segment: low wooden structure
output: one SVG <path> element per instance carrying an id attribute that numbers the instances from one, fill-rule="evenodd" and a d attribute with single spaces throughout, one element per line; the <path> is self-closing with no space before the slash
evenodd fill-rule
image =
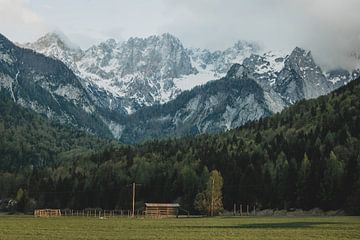
<path id="1" fill-rule="evenodd" d="M 145 209 L 144 213 L 146 217 L 160 218 L 165 217 L 178 217 L 180 205 L 177 203 L 145 203 Z"/>
<path id="2" fill-rule="evenodd" d="M 34 216 L 37 217 L 50 217 L 61 216 L 61 212 L 60 209 L 38 209 L 34 211 Z"/>

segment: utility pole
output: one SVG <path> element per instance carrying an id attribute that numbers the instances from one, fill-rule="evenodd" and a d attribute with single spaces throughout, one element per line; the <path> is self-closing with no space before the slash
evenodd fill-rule
<path id="1" fill-rule="evenodd" d="M 141 186 L 141 184 L 136 184 L 135 182 L 131 183 L 133 184 L 127 185 L 127 187 L 131 187 L 132 185 L 132 211 L 131 216 L 134 217 L 135 217 L 135 210 L 136 194 L 136 185 Z M 128 215 L 130 216 L 130 211 Z"/>
<path id="2" fill-rule="evenodd" d="M 136 185 L 134 181 L 132 185 L 133 185 L 133 189 L 132 204 L 132 216 L 134 219 L 135 213 L 135 200 L 136 188 L 135 190 Z"/>
<path id="3" fill-rule="evenodd" d="M 211 216 L 215 215 L 214 214 L 214 180 L 215 180 L 213 176 L 212 181 L 212 185 L 211 200 Z"/>

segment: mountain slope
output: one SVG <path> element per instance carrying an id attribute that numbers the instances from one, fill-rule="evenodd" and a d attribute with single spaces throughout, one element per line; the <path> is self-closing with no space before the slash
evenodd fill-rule
<path id="1" fill-rule="evenodd" d="M 78 127 L 100 135 L 110 137 L 114 134 L 109 126 L 110 120 L 120 114 L 116 113 L 111 118 L 111 114 L 100 109 L 77 76 L 64 64 L 58 60 L 49 58 L 28 49 L 23 49 L 16 46 L 0 34 L 0 86 L 13 101 L 20 105 L 31 109 L 61 123 L 71 124 Z"/>
<path id="2" fill-rule="evenodd" d="M 39 208 L 49 206 L 76 208 L 99 207 L 110 209 L 117 207 L 125 208 L 130 206 L 130 199 L 128 184 L 132 182 L 142 182 L 137 197 L 138 201 L 165 202 L 179 201 L 182 206 L 193 212 L 194 201 L 196 194 L 202 192 L 208 181 L 210 170 L 218 169 L 224 178 L 223 193 L 224 209 L 233 210 L 233 204 L 256 204 L 257 209 L 305 209 L 320 208 L 326 210 L 346 209 L 347 213 L 359 214 L 360 188 L 360 130 L 359 126 L 360 112 L 360 78 L 332 93 L 316 99 L 300 101 L 282 112 L 261 120 L 249 123 L 240 128 L 219 134 L 207 134 L 188 138 L 149 141 L 145 144 L 133 146 L 117 146 L 92 154 L 77 155 L 59 165 L 48 162 L 47 168 L 43 167 L 31 169 L 25 166 L 15 173 L 11 171 L 0 173 L 0 182 L 17 182 L 9 187 L 0 184 L 0 195 L 5 196 L 13 196 L 21 185 Z"/>
<path id="3" fill-rule="evenodd" d="M 177 38 L 169 34 L 144 38 L 131 38 L 127 41 L 119 43 L 114 40 L 109 40 L 84 51 L 72 46 L 67 39 L 55 34 L 48 34 L 34 43 L 28 44 L 26 46 L 63 61 L 74 71 L 97 112 L 113 136 L 128 143 L 137 143 L 152 137 L 178 136 L 208 132 L 218 132 L 240 126 L 245 123 L 278 112 L 300 100 L 314 98 L 326 94 L 347 83 L 359 75 L 360 71 L 333 70 L 326 73 L 317 65 L 310 52 L 297 47 L 291 51 L 275 51 L 265 52 L 255 43 L 240 41 L 224 51 L 214 51 L 195 49 L 186 49 Z M 234 79 L 229 81 L 229 85 L 225 87 L 220 83 L 210 82 L 208 85 L 191 90 L 195 86 L 200 85 L 221 77 L 228 78 L 226 74 L 235 61 L 241 63 L 249 81 L 240 86 Z M 254 80 L 257 85 L 257 90 L 251 93 Z M 247 89 L 245 94 L 238 89 Z M 190 89 L 190 93 L 183 92 Z M 207 93 L 211 91 L 220 93 Z"/>
<path id="4" fill-rule="evenodd" d="M 204 166 L 210 169 L 219 169 L 224 179 L 224 208 L 232 209 L 235 198 L 237 203 L 257 203 L 257 208 L 289 209 L 293 208 L 310 209 L 316 207 L 327 210 L 332 209 L 345 209 L 352 213 L 360 214 L 360 209 L 357 203 L 360 199 L 360 151 L 359 147 L 360 141 L 360 78 L 330 94 L 311 100 L 302 100 L 282 112 L 266 118 L 246 124 L 239 128 L 224 133 L 212 135 L 208 134 L 201 135 L 195 138 L 184 138 L 159 141 L 155 140 L 139 146 L 138 152 L 145 157 L 149 166 L 164 161 L 170 161 L 175 168 L 184 161 L 188 161 L 197 166 Z M 186 188 L 174 195 L 173 200 L 186 193 Z M 157 180 L 159 176 L 155 176 L 148 181 L 149 186 Z M 164 186 L 163 191 L 167 193 L 171 192 L 171 188 Z M 198 167 L 194 167 L 198 177 L 202 177 Z M 147 170 L 157 172 L 156 168 Z M 171 181 L 170 177 L 162 182 Z"/>
<path id="5" fill-rule="evenodd" d="M 261 56 L 253 54 L 249 57 L 244 59 L 243 65 L 234 64 L 225 77 L 220 80 L 209 82 L 205 85 L 180 94 L 176 99 L 160 106 L 153 106 L 143 109 L 129 116 L 123 124 L 124 128 L 120 139 L 127 143 L 136 143 L 155 138 L 190 135 L 219 132 L 239 127 L 249 121 L 256 120 L 281 111 L 300 100 L 313 98 L 330 92 L 337 87 L 326 79 L 321 70 L 315 63 L 311 53 L 296 47 L 289 56 L 279 57 L 280 54 L 267 53 Z"/>
<path id="6" fill-rule="evenodd" d="M 5 171 L 18 171 L 25 167 L 39 168 L 53 164 L 59 164 L 69 156 L 75 156 L 100 149 L 111 142 L 74 129 L 69 126 L 60 125 L 50 121 L 43 116 L 29 109 L 24 108 L 15 103 L 7 95 L 3 88 L 0 92 L 0 153 L 1 157 L 0 166 L 0 172 Z"/>
<path id="7" fill-rule="evenodd" d="M 218 132 L 240 126 L 249 121 L 270 115 L 272 113 L 266 103 L 263 90 L 254 80 L 242 75 L 235 76 L 243 66 L 239 65 L 234 65 L 225 78 L 195 88 L 190 91 L 186 91 L 181 94 L 174 100 L 163 105 L 157 105 L 142 109 L 126 118 L 126 126 L 121 137 L 121 141 L 130 143 L 139 142 L 148 139 L 175 136 L 194 135 L 206 132 Z"/>

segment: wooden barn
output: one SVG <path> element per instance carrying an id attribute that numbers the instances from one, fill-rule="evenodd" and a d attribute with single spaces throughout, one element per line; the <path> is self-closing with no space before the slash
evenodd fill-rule
<path id="1" fill-rule="evenodd" d="M 145 212 L 144 210 L 145 216 L 150 217 L 158 218 L 167 217 L 178 217 L 180 205 L 177 203 L 145 203 Z"/>

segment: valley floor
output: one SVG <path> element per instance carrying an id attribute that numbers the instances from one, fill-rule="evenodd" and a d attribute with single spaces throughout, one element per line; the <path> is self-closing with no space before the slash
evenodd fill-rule
<path id="1" fill-rule="evenodd" d="M 71 217 L 46 218 L 41 219 L 28 216 L 0 216 L 0 240 L 29 239 L 109 239 L 179 239 L 183 240 L 192 239 L 196 240 L 221 239 L 289 239 L 293 240 L 298 239 L 315 239 L 319 240 L 324 239 L 329 240 L 334 239 L 360 239 L 360 217 L 232 217 L 198 218 L 160 219 L 140 219 L 118 218 L 105 219 L 93 218 Z"/>

